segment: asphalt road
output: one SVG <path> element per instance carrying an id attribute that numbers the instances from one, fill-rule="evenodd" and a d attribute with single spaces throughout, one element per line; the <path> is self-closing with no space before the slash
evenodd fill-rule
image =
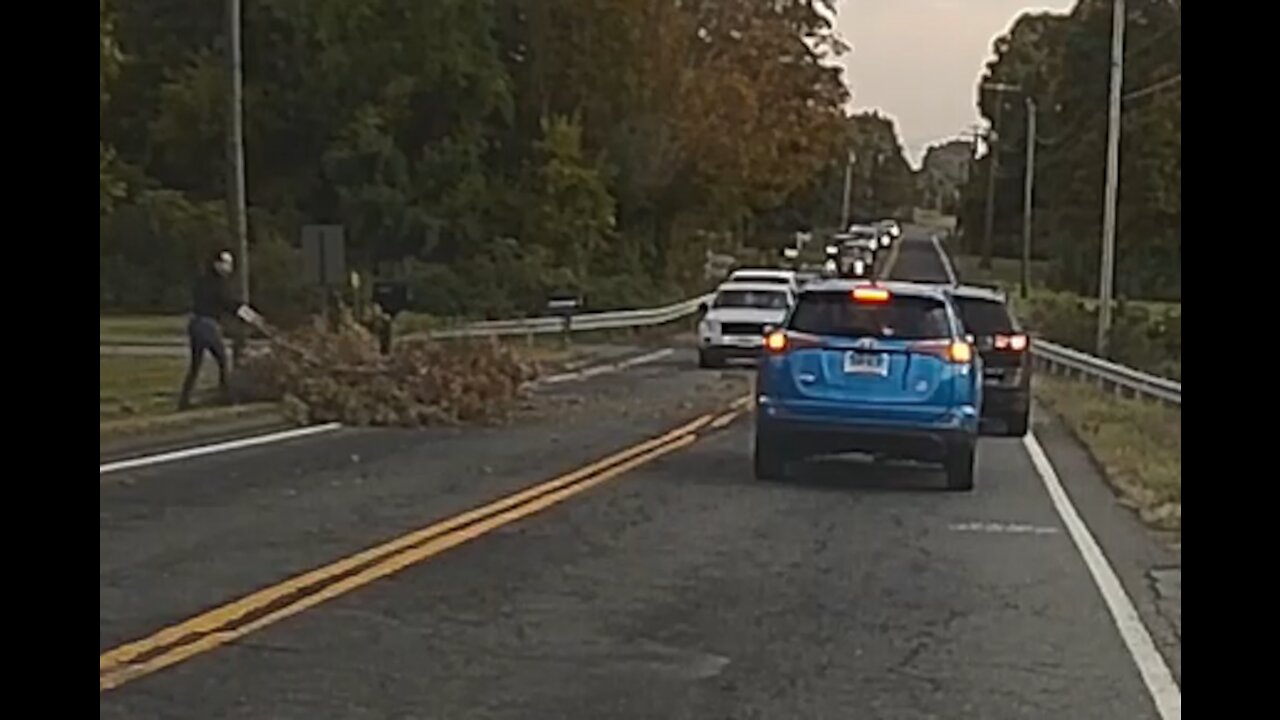
<path id="1" fill-rule="evenodd" d="M 1134 657 L 1023 443 L 1008 438 L 981 442 L 976 491 L 965 495 L 941 491 L 941 472 L 929 468 L 832 460 L 810 464 L 790 483 L 756 483 L 750 473 L 750 416 L 733 405 L 749 392 L 750 373 L 699 371 L 686 348 L 654 362 L 544 388 L 512 422 L 501 427 L 418 431 L 348 430 L 104 475 L 100 484 L 100 680 L 103 718 L 535 718 L 831 718 L 1136 719 L 1160 717 Z M 1050 419 L 1037 416 L 1035 429 L 1073 505 L 1101 547 L 1168 666 L 1180 682 L 1180 598 L 1152 572 L 1180 565 L 1180 555 L 1143 530 L 1114 500 L 1078 447 Z M 419 537 L 343 570 L 329 564 L 558 476 L 558 485 Z M 945 272 L 933 244 L 910 231 L 889 275 Z M 566 474 L 682 425 L 686 427 L 602 469 Z M 316 567 L 334 569 L 329 578 L 287 581 Z"/>

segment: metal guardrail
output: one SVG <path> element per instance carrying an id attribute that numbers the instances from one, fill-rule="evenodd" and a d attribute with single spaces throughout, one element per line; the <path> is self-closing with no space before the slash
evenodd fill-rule
<path id="1" fill-rule="evenodd" d="M 475 337 L 544 334 L 657 326 L 678 320 L 695 313 L 701 303 L 712 298 L 709 294 L 658 308 L 627 310 L 574 314 L 570 316 L 547 316 L 509 320 L 479 321 L 462 327 L 428 332 L 427 336 L 440 339 L 462 337 Z"/>
<path id="2" fill-rule="evenodd" d="M 1182 383 L 1153 375 L 1070 348 L 1036 338 L 1032 343 L 1033 358 L 1040 367 L 1050 372 L 1096 383 L 1103 388 L 1124 395 L 1147 398 L 1180 408 Z"/>

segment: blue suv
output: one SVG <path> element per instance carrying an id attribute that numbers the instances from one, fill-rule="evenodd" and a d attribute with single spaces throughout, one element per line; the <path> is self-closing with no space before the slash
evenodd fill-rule
<path id="1" fill-rule="evenodd" d="M 781 479 L 790 461 L 823 454 L 858 452 L 942 463 L 949 489 L 966 490 L 973 488 L 975 456 L 982 402 L 982 360 L 975 351 L 946 288 L 924 284 L 825 279 L 807 285 L 781 327 L 769 331 L 758 368 L 754 463 L 758 479 Z"/>

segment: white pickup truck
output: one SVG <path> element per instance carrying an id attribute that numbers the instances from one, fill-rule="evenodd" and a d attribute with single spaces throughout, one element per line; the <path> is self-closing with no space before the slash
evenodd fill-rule
<path id="1" fill-rule="evenodd" d="M 731 281 L 721 284 L 712 300 L 702 308 L 703 314 L 698 325 L 698 344 L 699 366 L 705 368 L 722 367 L 728 360 L 757 358 L 763 346 L 765 326 L 780 324 L 795 301 L 795 294 L 789 284 L 761 282 L 741 282 Z"/>

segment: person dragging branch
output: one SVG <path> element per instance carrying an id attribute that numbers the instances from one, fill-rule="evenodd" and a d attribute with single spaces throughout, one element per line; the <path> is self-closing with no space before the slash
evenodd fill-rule
<path id="1" fill-rule="evenodd" d="M 246 323 L 262 329 L 266 325 L 261 315 L 232 294 L 228 281 L 234 270 L 234 256 L 228 251 L 220 251 L 196 280 L 193 291 L 192 311 L 187 328 L 190 351 L 190 361 L 182 386 L 178 405 L 181 411 L 190 408 L 190 397 L 201 368 L 205 352 L 213 356 L 218 368 L 220 393 L 228 404 L 234 401 L 229 382 L 229 373 L 227 352 L 218 321 L 224 315 L 233 316 Z"/>

